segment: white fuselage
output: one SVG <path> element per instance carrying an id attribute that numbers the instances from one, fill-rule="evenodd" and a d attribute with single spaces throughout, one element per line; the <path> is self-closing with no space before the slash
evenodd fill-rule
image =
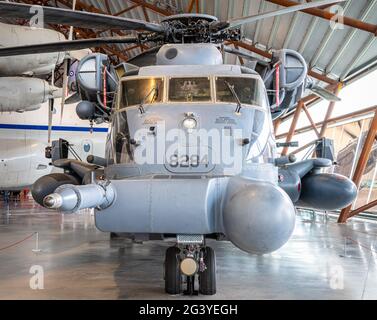
<path id="1" fill-rule="evenodd" d="M 48 145 L 47 140 L 48 106 L 45 102 L 40 109 L 20 114 L 14 113 L 0 113 L 0 190 L 19 190 L 30 187 L 37 179 L 55 170 L 51 164 L 51 159 L 45 159 L 45 149 Z M 56 107 L 56 113 L 53 117 L 53 129 L 51 139 L 55 140 L 62 138 L 68 141 L 73 145 L 73 148 L 84 162 L 88 155 L 93 155 L 104 157 L 105 144 L 107 133 L 107 125 L 96 126 L 91 134 L 88 121 L 83 121 L 78 118 L 75 112 L 75 105 L 65 105 L 63 121 L 60 123 L 60 108 Z M 60 106 L 60 99 L 56 99 L 56 106 Z M 72 153 L 68 157 L 73 158 Z"/>
<path id="2" fill-rule="evenodd" d="M 35 110 L 39 108 L 46 101 L 53 96 L 61 96 L 53 86 L 45 81 L 31 76 L 40 76 L 50 74 L 55 70 L 55 67 L 63 62 L 65 54 L 64 52 L 53 53 L 33 54 L 4 57 L 0 57 L 0 112 L 8 111 L 13 112 L 21 112 Z M 36 44 L 51 42 L 57 42 L 66 40 L 63 34 L 53 30 L 37 28 L 32 28 L 28 26 L 23 26 L 0 23 L 0 47 L 11 47 Z"/>
<path id="3" fill-rule="evenodd" d="M 49 84 L 44 80 L 38 78 L 18 77 L 0 77 L 0 112 L 22 112 L 36 110 L 40 108 L 43 103 L 48 101 L 48 99 L 55 97 L 61 97 L 62 90 Z"/>
<path id="4" fill-rule="evenodd" d="M 58 52 L 56 53 L 30 54 L 6 57 L 0 57 L 0 76 L 19 76 L 26 75 L 31 76 L 48 74 L 55 69 L 55 66 L 63 62 L 65 52 Z M 32 28 L 28 26 L 23 26 L 0 23 L 0 47 L 10 47 L 45 43 L 62 41 L 66 40 L 63 34 L 53 30 L 37 28 Z"/>

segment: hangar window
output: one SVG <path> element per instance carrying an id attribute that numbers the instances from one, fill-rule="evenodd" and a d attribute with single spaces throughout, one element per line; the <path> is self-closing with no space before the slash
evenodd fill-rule
<path id="1" fill-rule="evenodd" d="M 202 102 L 211 101 L 211 91 L 210 78 L 206 77 L 207 78 L 192 78 L 174 78 L 170 79 L 169 84 L 169 102 Z"/>
<path id="2" fill-rule="evenodd" d="M 120 108 L 137 105 L 144 104 L 151 104 L 155 103 L 162 102 L 163 98 L 163 92 L 164 84 L 163 79 L 157 78 L 150 78 L 146 79 L 136 79 L 124 81 L 122 87 L 122 102 Z"/>

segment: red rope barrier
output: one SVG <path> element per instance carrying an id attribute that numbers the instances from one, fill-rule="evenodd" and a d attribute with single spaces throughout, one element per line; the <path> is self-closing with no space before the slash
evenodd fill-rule
<path id="1" fill-rule="evenodd" d="M 34 233 L 23 239 L 7 246 L 2 248 L 0 248 L 0 251 L 2 251 L 18 245 L 19 244 L 29 239 L 35 235 L 36 233 L 35 231 Z"/>

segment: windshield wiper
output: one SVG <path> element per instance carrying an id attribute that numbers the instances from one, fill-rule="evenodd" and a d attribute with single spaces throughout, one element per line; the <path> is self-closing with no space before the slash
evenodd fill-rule
<path id="1" fill-rule="evenodd" d="M 145 112 L 144 105 L 147 100 L 152 93 L 154 92 L 154 94 L 151 100 L 151 103 L 153 103 L 156 99 L 158 97 L 159 91 L 159 84 L 156 84 L 148 93 L 142 100 L 139 106 L 139 110 L 141 114 L 144 114 Z"/>
<path id="2" fill-rule="evenodd" d="M 236 92 L 235 93 L 234 85 L 231 85 L 229 82 L 225 81 L 224 82 L 228 88 L 230 92 L 231 92 L 237 103 L 237 107 L 235 111 L 236 114 L 240 114 L 241 108 L 242 108 L 242 104 Z"/>

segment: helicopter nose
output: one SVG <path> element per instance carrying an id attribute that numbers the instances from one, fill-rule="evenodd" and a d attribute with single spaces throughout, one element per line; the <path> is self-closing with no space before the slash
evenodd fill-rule
<path id="1" fill-rule="evenodd" d="M 292 234 L 295 226 L 295 207 L 287 194 L 279 187 L 267 182 L 258 181 L 244 185 L 240 185 L 233 190 L 225 205 L 223 213 L 223 222 L 226 236 L 233 244 L 242 250 L 254 254 L 266 254 L 277 250 L 281 247 L 288 241 Z"/>

